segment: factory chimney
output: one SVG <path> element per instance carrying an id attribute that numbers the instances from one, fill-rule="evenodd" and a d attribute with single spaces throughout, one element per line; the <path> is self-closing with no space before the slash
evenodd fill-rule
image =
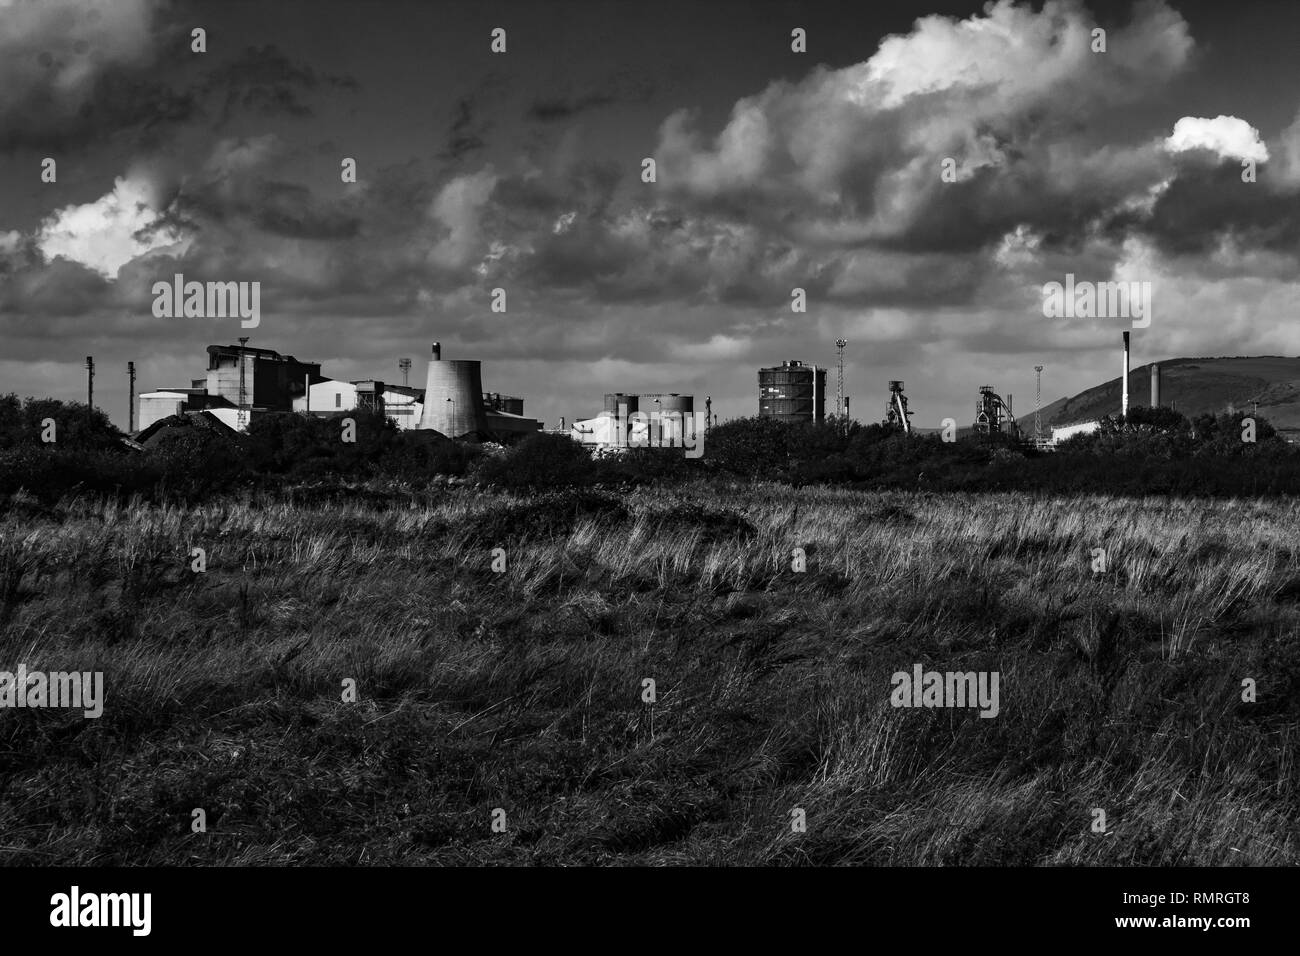
<path id="1" fill-rule="evenodd" d="M 1151 376 L 1150 380 L 1151 396 L 1150 402 L 1152 408 L 1157 408 L 1160 404 L 1160 369 L 1158 364 L 1153 363 L 1151 366 Z"/>
<path id="2" fill-rule="evenodd" d="M 1121 411 L 1122 416 L 1127 417 L 1129 401 L 1129 386 L 1130 350 L 1130 332 L 1126 330 L 1123 334 L 1122 378 L 1121 383 L 1122 388 Z"/>
<path id="3" fill-rule="evenodd" d="M 432 361 L 440 361 L 440 353 L 441 349 L 440 342 L 434 342 L 432 346 Z"/>

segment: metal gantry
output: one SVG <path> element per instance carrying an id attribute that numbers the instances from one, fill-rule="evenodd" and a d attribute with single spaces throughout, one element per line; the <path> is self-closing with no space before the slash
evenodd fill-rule
<path id="1" fill-rule="evenodd" d="M 1036 375 L 1036 394 L 1034 436 L 1036 442 L 1041 441 L 1041 424 L 1040 420 L 1042 371 L 1045 366 L 1037 365 L 1035 367 Z"/>
<path id="2" fill-rule="evenodd" d="M 248 424 L 248 416 L 246 398 L 245 359 L 244 350 L 249 337 L 239 337 L 240 348 L 239 353 L 239 406 L 238 419 L 241 430 L 246 428 Z"/>

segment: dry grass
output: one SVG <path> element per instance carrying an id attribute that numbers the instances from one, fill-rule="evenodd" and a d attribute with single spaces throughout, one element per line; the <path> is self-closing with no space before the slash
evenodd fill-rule
<path id="1" fill-rule="evenodd" d="M 104 670 L 108 702 L 99 721 L 64 711 L 0 710 L 0 863 L 363 863 L 1124 864 L 1275 865 L 1300 863 L 1295 750 L 1300 742 L 1300 563 L 1290 547 L 1300 529 L 1300 508 L 1290 502 L 1081 499 L 860 493 L 838 490 L 702 486 L 616 496 L 592 493 L 506 498 L 464 490 L 308 507 L 267 499 L 178 507 L 129 508 L 77 500 L 49 510 L 15 499 L 0 522 L 0 668 Z M 973 711 L 892 709 L 889 676 L 918 662 L 937 670 L 997 670 L 1001 675 L 1001 715 L 981 720 Z M 191 547 L 207 549 L 207 573 L 189 572 Z M 1106 548 L 1110 570 L 1092 574 L 1089 551 Z M 1258 681 L 1259 702 L 1241 702 L 1242 678 Z M 343 679 L 357 680 L 360 702 L 340 702 Z M 194 807 L 206 809 L 208 833 L 190 833 Z M 791 808 L 807 810 L 807 833 L 791 832 Z M 507 573 L 490 571 L 496 546 L 507 549 Z M 1107 833 L 1091 832 L 1093 807 L 1106 810 Z M 507 810 L 507 832 L 491 832 L 494 807 Z M 807 550 L 807 571 L 791 571 L 792 548 Z M 642 703 L 642 679 L 656 680 L 657 702 Z"/>

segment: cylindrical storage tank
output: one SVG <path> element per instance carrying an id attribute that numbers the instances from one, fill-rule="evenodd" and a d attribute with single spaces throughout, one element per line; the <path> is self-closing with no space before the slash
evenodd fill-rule
<path id="1" fill-rule="evenodd" d="M 659 416 L 659 421 L 653 426 L 651 440 L 657 444 L 678 445 L 683 443 L 694 444 L 696 433 L 693 411 L 693 395 L 668 394 L 641 395 L 641 403 L 642 411 Z"/>
<path id="2" fill-rule="evenodd" d="M 824 418 L 825 370 L 791 359 L 779 367 L 763 368 L 758 371 L 759 399 L 759 416 L 771 417 L 788 422 L 821 422 Z"/>
<path id="3" fill-rule="evenodd" d="M 649 412 L 657 411 L 664 412 L 677 412 L 690 413 L 694 412 L 692 396 L 675 394 L 641 394 L 641 400 L 642 410 Z"/>
<path id="4" fill-rule="evenodd" d="M 185 393 L 163 392 L 142 393 L 138 398 L 138 411 L 137 418 L 139 430 L 143 430 L 157 421 L 180 413 L 185 406 L 188 397 Z"/>
<path id="5" fill-rule="evenodd" d="M 639 395 L 624 393 L 605 393 L 604 410 L 613 414 L 617 414 L 621 411 L 629 415 L 639 410 L 638 403 Z"/>
<path id="6" fill-rule="evenodd" d="M 433 429 L 449 437 L 460 437 L 474 432 L 487 433 L 487 421 L 481 384 L 481 363 L 476 360 L 441 360 L 435 357 L 429 364 L 426 380 L 424 401 L 420 424 L 420 429 Z"/>

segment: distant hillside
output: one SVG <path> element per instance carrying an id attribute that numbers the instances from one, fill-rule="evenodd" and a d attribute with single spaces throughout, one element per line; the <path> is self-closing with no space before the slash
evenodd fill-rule
<path id="1" fill-rule="evenodd" d="M 1251 357 L 1183 358 L 1160 361 L 1161 379 L 1161 403 L 1191 417 L 1204 413 L 1223 413 L 1232 405 L 1238 410 L 1251 410 L 1257 400 L 1259 413 L 1292 440 L 1300 439 L 1300 357 L 1255 356 Z M 1069 398 L 1061 399 L 1044 406 L 1041 413 L 1044 427 L 1100 418 L 1104 415 L 1118 413 L 1121 399 L 1120 376 Z M 1131 407 L 1150 405 L 1150 364 L 1131 370 L 1129 381 Z M 1021 413 L 1022 424 L 1032 427 L 1033 408 Z"/>

